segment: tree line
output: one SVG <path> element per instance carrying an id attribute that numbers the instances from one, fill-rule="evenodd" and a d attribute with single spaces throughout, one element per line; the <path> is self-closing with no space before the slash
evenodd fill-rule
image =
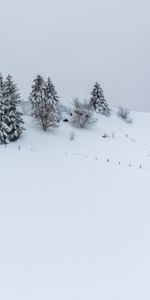
<path id="1" fill-rule="evenodd" d="M 18 92 L 18 88 L 11 75 L 8 75 L 4 81 L 2 74 L 0 74 L 0 143 L 5 144 L 18 140 L 24 129 L 23 113 L 19 111 L 19 105 L 21 101 L 20 93 Z M 61 115 L 61 109 L 59 97 L 53 83 L 49 77 L 45 80 L 41 75 L 37 75 L 37 76 L 33 81 L 29 97 L 29 101 L 31 105 L 32 116 L 38 123 L 42 129 L 42 130 L 46 131 L 50 128 L 59 127 L 60 123 Z M 70 112 L 70 121 L 72 125 L 78 127 L 82 128 L 86 127 L 90 125 L 96 121 L 95 114 L 96 113 L 108 116 L 110 115 L 110 109 L 106 100 L 102 89 L 99 83 L 96 82 L 91 92 L 91 96 L 89 100 L 81 102 L 77 99 L 74 99 L 72 105 L 72 109 Z"/>

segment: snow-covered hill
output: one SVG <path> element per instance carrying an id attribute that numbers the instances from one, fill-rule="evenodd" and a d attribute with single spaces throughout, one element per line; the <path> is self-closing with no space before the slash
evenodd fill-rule
<path id="1" fill-rule="evenodd" d="M 150 277 L 150 241 L 149 237 L 150 227 L 150 191 L 149 187 L 150 175 L 150 140 L 149 136 L 150 122 L 150 114 L 142 113 L 132 113 L 133 124 L 127 124 L 117 117 L 115 111 L 110 118 L 101 117 L 98 123 L 90 129 L 80 130 L 72 128 L 68 123 L 62 123 L 59 129 L 44 134 L 33 122 L 30 117 L 25 117 L 25 124 L 26 130 L 19 141 L 11 144 L 6 147 L 0 146 L 0 181 L 1 185 L 0 210 L 0 299 L 5 300 L 61 300 L 94 300 L 123 300 L 132 299 L 141 300 L 150 299 L 149 281 Z M 70 132 L 75 132 L 75 139 L 70 141 Z M 107 138 L 102 137 L 106 134 Z"/>

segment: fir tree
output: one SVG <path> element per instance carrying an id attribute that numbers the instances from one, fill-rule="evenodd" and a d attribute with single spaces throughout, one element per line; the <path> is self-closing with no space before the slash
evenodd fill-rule
<path id="1" fill-rule="evenodd" d="M 4 92 L 4 88 L 3 77 L 1 73 L 0 74 L 0 142 L 1 144 L 5 144 L 9 142 L 8 138 L 9 128 L 6 124 L 7 119 L 6 112 L 6 106 L 4 102 L 3 94 Z"/>
<path id="2" fill-rule="evenodd" d="M 38 105 L 44 100 L 45 94 L 44 96 L 45 92 L 44 94 L 45 84 L 44 79 L 41 75 L 37 75 L 37 76 L 34 80 L 31 88 L 31 92 L 29 98 L 29 100 L 31 104 L 32 109 L 32 113 L 33 117 L 38 118 Z"/>
<path id="3" fill-rule="evenodd" d="M 18 111 L 18 107 L 17 107 L 20 102 L 20 95 L 19 95 L 17 86 L 13 81 L 11 76 L 9 74 L 3 84 L 3 98 L 2 96 L 3 102 L 3 109 L 4 113 L 3 120 L 2 120 L 5 125 L 4 127 L 8 129 L 7 132 L 8 139 L 9 141 L 13 141 L 17 140 L 20 136 L 23 130 L 23 124 L 24 124 L 22 116 L 23 115 L 22 113 Z"/>
<path id="4" fill-rule="evenodd" d="M 50 79 L 49 77 L 46 83 L 43 78 L 39 74 L 33 82 L 32 88 L 29 99 L 31 103 L 32 107 L 32 114 L 35 119 L 39 122 L 41 126 L 44 131 L 51 127 L 57 127 L 58 125 L 59 120 L 58 101 L 58 97 L 53 84 Z"/>
<path id="5" fill-rule="evenodd" d="M 59 98 L 52 81 L 51 82 L 50 77 L 48 77 L 46 84 L 45 93 L 45 97 L 50 101 L 52 109 L 55 119 L 55 124 L 57 127 L 60 119 L 59 108 Z"/>
<path id="6" fill-rule="evenodd" d="M 110 110 L 107 103 L 106 99 L 105 99 L 103 91 L 99 83 L 96 82 L 93 89 L 91 93 L 90 104 L 93 109 L 97 112 L 106 116 L 110 114 Z"/>

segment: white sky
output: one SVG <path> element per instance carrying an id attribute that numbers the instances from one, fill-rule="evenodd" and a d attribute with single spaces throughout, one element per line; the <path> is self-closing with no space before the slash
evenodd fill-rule
<path id="1" fill-rule="evenodd" d="M 0 20 L 0 71 L 5 75 L 10 72 L 18 84 L 21 94 L 25 100 L 28 96 L 33 79 L 39 73 L 44 76 L 50 75 L 63 102 L 71 102 L 73 98 L 77 96 L 82 99 L 89 97 L 90 91 L 95 81 L 99 81 L 103 87 L 105 96 L 111 106 L 117 106 L 122 105 L 137 110 L 150 111 L 149 83 L 150 79 L 150 0 L 53 0 L 0 0 L 1 15 Z"/>

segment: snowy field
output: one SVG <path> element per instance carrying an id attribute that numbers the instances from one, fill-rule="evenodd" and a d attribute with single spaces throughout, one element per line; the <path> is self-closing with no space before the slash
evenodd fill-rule
<path id="1" fill-rule="evenodd" d="M 5 300 L 150 300 L 150 152 L 150 114 L 142 113 L 133 113 L 133 124 L 126 124 L 114 114 L 109 118 L 101 117 L 98 123 L 91 129 L 76 130 L 67 123 L 63 123 L 60 128 L 51 132 L 44 133 L 33 123 L 30 117 L 25 118 L 25 130 L 20 140 L 5 147 L 0 146 L 0 181 L 1 185 L 0 200 L 0 299 Z M 76 138 L 71 142 L 70 135 L 73 130 Z M 101 137 L 106 133 L 110 138 Z"/>

